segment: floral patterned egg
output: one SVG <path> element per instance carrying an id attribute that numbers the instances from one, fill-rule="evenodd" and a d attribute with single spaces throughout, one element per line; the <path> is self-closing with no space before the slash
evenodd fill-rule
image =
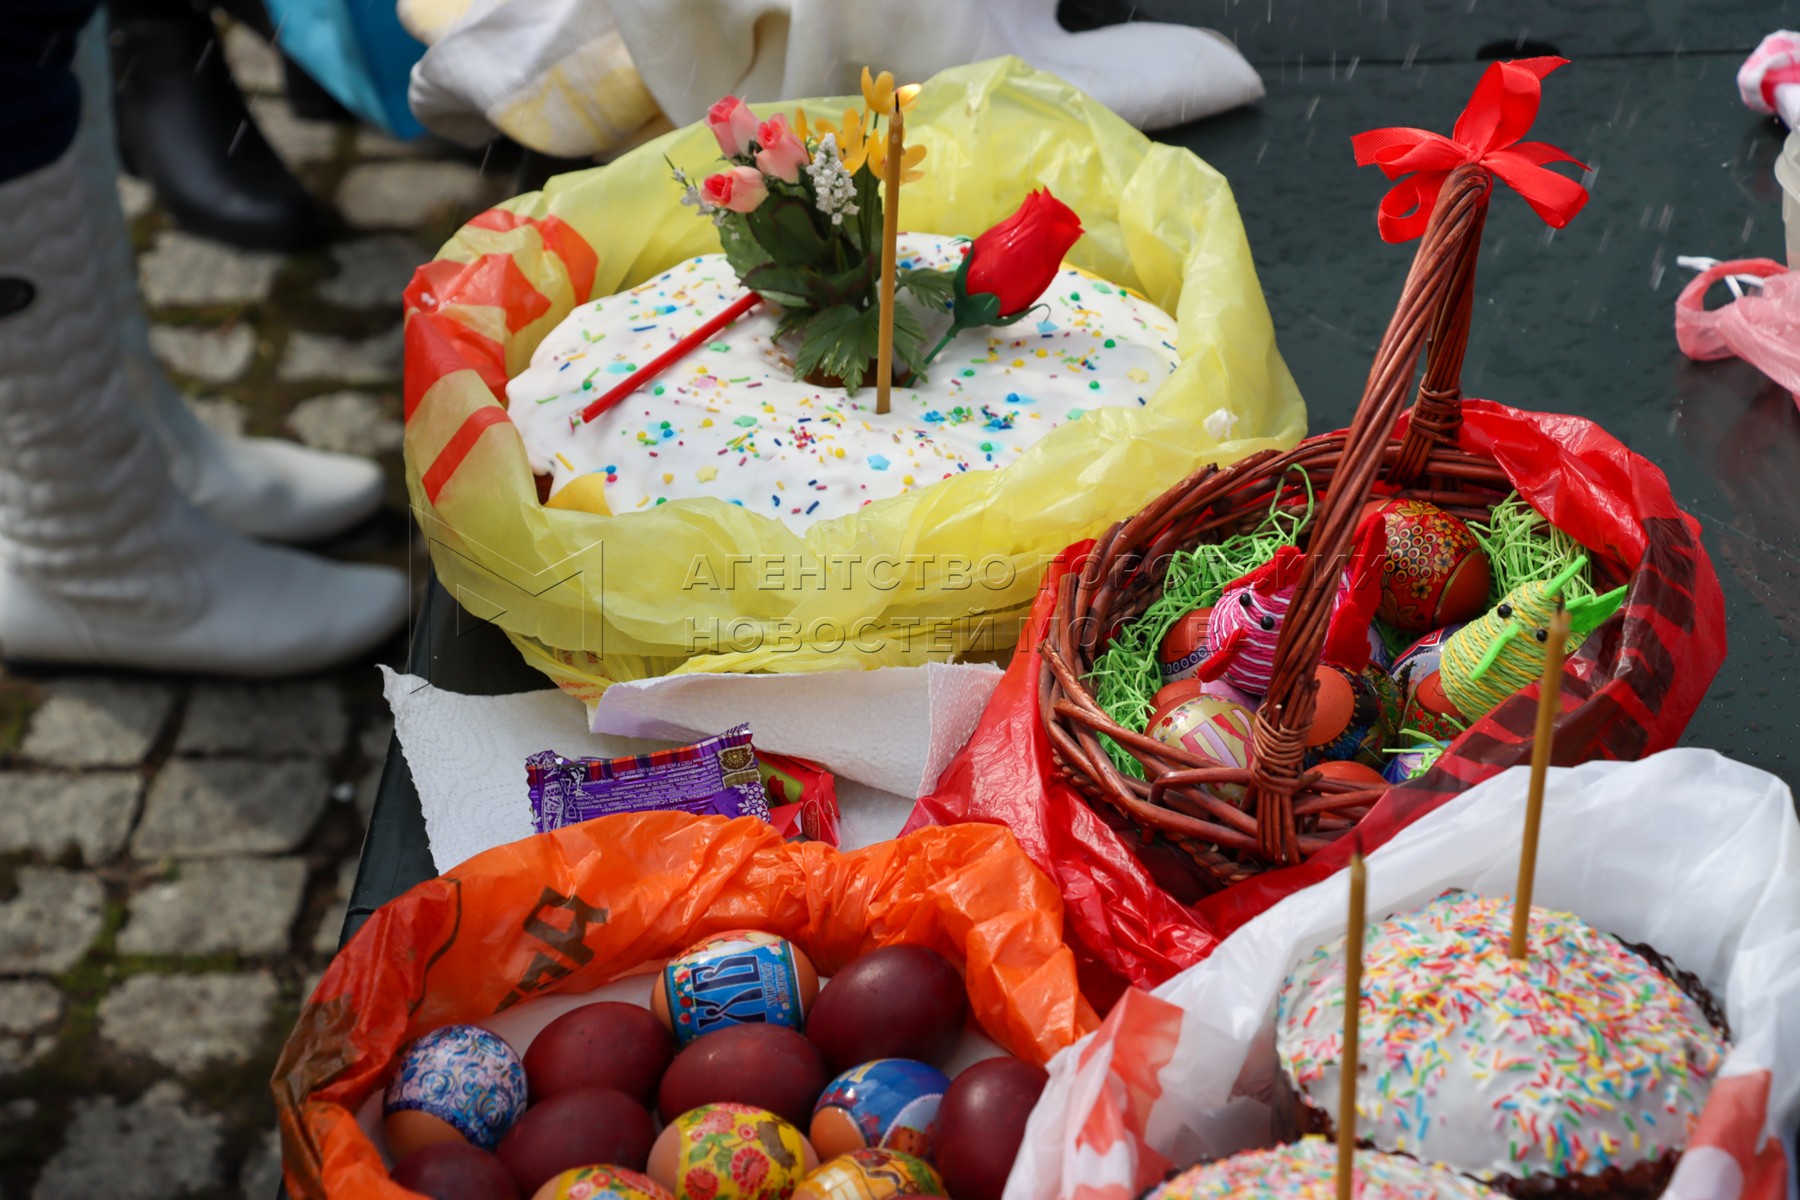
<path id="1" fill-rule="evenodd" d="M 396 1159 L 428 1144 L 459 1138 L 491 1152 L 527 1104 L 527 1081 L 520 1058 L 504 1040 L 489 1031 L 473 1025 L 452 1025 L 435 1030 L 415 1040 L 401 1053 L 399 1067 L 384 1096 L 384 1133 Z"/>
<path id="2" fill-rule="evenodd" d="M 619 1167 L 599 1165 L 590 1165 L 567 1170 L 555 1176 L 540 1187 L 530 1200 L 673 1200 L 669 1191 L 645 1175 Z"/>
<path id="3" fill-rule="evenodd" d="M 773 934 L 751 929 L 717 934 L 688 948 L 665 966 L 651 997 L 651 1012 L 671 1030 L 683 1048 L 705 1033 L 740 1023 L 770 1023 L 803 1031 L 805 1015 L 818 993 L 817 974 L 809 958 L 793 944 Z"/>
<path id="4" fill-rule="evenodd" d="M 896 1197 L 946 1195 L 944 1185 L 937 1172 L 923 1160 L 913 1155 L 882 1148 L 865 1148 L 831 1159 L 803 1180 L 792 1200 L 891 1200 Z"/>
<path id="5" fill-rule="evenodd" d="M 651 1150 L 648 1166 L 649 1177 L 672 1192 L 676 1200 L 788 1200 L 802 1179 L 817 1167 L 818 1160 L 810 1144 L 793 1125 L 767 1110 L 736 1103 L 715 1103 L 688 1111 L 666 1126 Z"/>
<path id="6" fill-rule="evenodd" d="M 889 1148 L 930 1160 L 932 1129 L 942 1097 L 951 1080 L 941 1070 L 916 1060 L 892 1058 L 868 1062 L 839 1075 L 826 1088 L 815 1106 L 811 1130 L 814 1146 L 828 1159 L 865 1147 Z"/>
<path id="7" fill-rule="evenodd" d="M 1464 522 L 1437 506 L 1424 501 L 1397 499 L 1369 506 L 1384 517 L 1386 541 L 1381 600 L 1377 613 L 1380 619 L 1401 630 L 1421 632 L 1479 615 L 1487 606 L 1491 567 L 1486 552 Z"/>

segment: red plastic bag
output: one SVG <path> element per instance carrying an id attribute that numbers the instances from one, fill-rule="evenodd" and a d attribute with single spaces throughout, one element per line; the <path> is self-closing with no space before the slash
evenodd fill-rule
<path id="1" fill-rule="evenodd" d="M 1622 611 L 1588 638 L 1565 664 L 1555 761 L 1560 766 L 1601 758 L 1634 759 L 1675 745 L 1723 660 L 1726 646 L 1723 593 L 1694 519 L 1677 508 L 1663 473 L 1594 424 L 1579 417 L 1523 412 L 1487 401 L 1465 400 L 1459 446 L 1496 461 L 1525 500 L 1594 553 L 1597 576 L 1631 584 Z M 1087 995 L 1102 1011 L 1125 983 L 1149 988 L 1207 956 L 1220 939 L 1283 897 L 1338 870 L 1351 852 L 1348 838 L 1297 867 L 1276 869 L 1186 906 L 1159 886 L 1128 843 L 1065 781 L 1053 762 L 1039 712 L 1040 645 L 1062 575 L 1079 567 L 1093 544 L 1085 541 L 1067 549 L 1048 573 L 1019 648 L 972 737 L 909 818 L 906 829 L 968 821 L 1004 824 L 1060 888 Z M 1368 849 L 1471 786 L 1529 758 L 1539 689 L 1534 685 L 1501 704 L 1457 739 L 1429 773 L 1389 790 L 1358 826 Z"/>
<path id="2" fill-rule="evenodd" d="M 930 946 L 958 966 L 982 1031 L 1017 1056 L 1041 1063 L 1099 1023 L 1080 995 L 1055 888 L 1004 830 L 980 825 L 927 830 L 848 853 L 815 842 L 787 843 L 767 822 L 660 812 L 607 816 L 495 848 L 385 904 L 336 958 L 298 1018 L 272 1079 L 282 1135 L 285 1180 L 293 1196 L 408 1200 L 357 1121 L 356 1108 L 387 1083 L 396 1052 L 420 1034 L 450 1023 L 481 1021 L 527 1000 L 553 993 L 581 993 L 666 960 L 703 936 L 748 927 L 788 937 L 827 976 L 874 947 L 904 942 Z"/>

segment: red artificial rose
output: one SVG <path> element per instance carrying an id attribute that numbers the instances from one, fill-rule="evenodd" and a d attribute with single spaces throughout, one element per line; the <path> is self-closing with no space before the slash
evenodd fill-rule
<path id="1" fill-rule="evenodd" d="M 967 292 L 972 295 L 988 293 L 998 297 L 1000 317 L 1013 317 L 1031 307 L 1048 288 L 1061 267 L 1064 256 L 1083 233 L 1078 215 L 1045 189 L 1031 192 L 1013 215 L 976 237 L 968 253 Z"/>

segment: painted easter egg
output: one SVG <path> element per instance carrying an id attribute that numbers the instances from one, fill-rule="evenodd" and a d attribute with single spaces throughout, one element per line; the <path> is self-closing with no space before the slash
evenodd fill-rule
<path id="1" fill-rule="evenodd" d="M 1314 718 L 1306 736 L 1305 766 L 1331 761 L 1358 761 L 1378 770 L 1385 762 L 1385 747 L 1389 744 L 1401 715 L 1400 696 L 1387 674 L 1373 665 L 1355 673 L 1325 664 L 1317 669 L 1318 690 L 1316 694 Z"/>
<path id="2" fill-rule="evenodd" d="M 943 1096 L 951 1080 L 939 1069 L 915 1060 L 891 1058 L 875 1060 L 842 1073 L 828 1085 L 815 1107 L 811 1130 L 814 1146 L 826 1160 L 868 1146 L 892 1149 L 930 1159 L 932 1128 Z"/>
<path id="3" fill-rule="evenodd" d="M 1158 652 L 1158 665 L 1164 685 L 1193 678 L 1200 664 L 1207 656 L 1207 630 L 1212 610 L 1209 606 L 1192 610 L 1176 621 L 1165 635 Z"/>
<path id="4" fill-rule="evenodd" d="M 742 1023 L 778 1024 L 802 1031 L 806 1014 L 818 992 L 817 974 L 809 958 L 793 944 L 772 934 L 749 929 L 718 934 L 693 945 L 665 966 L 651 995 L 651 1010 L 674 1033 L 677 1044 L 684 1047 L 707 1032 Z"/>
<path id="5" fill-rule="evenodd" d="M 1368 510 L 1382 514 L 1386 532 L 1381 601 L 1376 613 L 1380 619 L 1401 630 L 1421 632 L 1475 617 L 1486 609 L 1490 582 L 1490 565 L 1485 551 L 1463 520 L 1426 501 L 1396 499 L 1372 505 Z"/>
<path id="6" fill-rule="evenodd" d="M 669 1191 L 646 1175 L 619 1167 L 603 1165 L 587 1165 L 562 1172 L 549 1180 L 536 1190 L 530 1200 L 674 1200 Z"/>
<path id="7" fill-rule="evenodd" d="M 1445 692 L 1441 673 L 1433 672 L 1421 678 L 1413 691 L 1401 723 L 1405 729 L 1415 731 L 1431 739 L 1448 742 L 1460 735 L 1469 723 Z"/>
<path id="8" fill-rule="evenodd" d="M 1226 700 L 1254 711 L 1259 700 L 1222 678 L 1212 681 L 1202 681 L 1196 678 L 1188 678 L 1160 687 L 1151 700 L 1152 713 L 1145 723 L 1145 729 L 1166 711 L 1188 700 L 1203 696 L 1210 696 Z"/>
<path id="9" fill-rule="evenodd" d="M 675 1200 L 788 1200 L 802 1179 L 818 1167 L 818 1160 L 811 1145 L 795 1126 L 766 1110 L 734 1103 L 717 1103 L 690 1110 L 665 1127 L 651 1150 L 647 1173 L 653 1181 L 673 1192 Z"/>
<path id="10" fill-rule="evenodd" d="M 1453 634 L 1464 627 L 1468 622 L 1457 622 L 1427 633 L 1412 643 L 1393 660 L 1388 672 L 1403 696 L 1410 696 L 1413 687 L 1427 675 L 1438 671 L 1445 644 Z"/>
<path id="11" fill-rule="evenodd" d="M 890 1200 L 895 1197 L 944 1195 L 944 1183 L 932 1166 L 916 1156 L 889 1149 L 874 1147 L 855 1150 L 827 1161 L 803 1180 L 795 1192 L 792 1200 Z"/>
<path id="12" fill-rule="evenodd" d="M 1248 707 L 1215 696 L 1201 695 L 1166 709 L 1154 718 L 1146 731 L 1148 735 L 1166 744 L 1178 747 L 1225 766 L 1248 766 L 1253 738 L 1254 714 Z M 1242 785 L 1214 785 L 1213 790 L 1230 800 L 1240 797 L 1245 793 Z"/>
<path id="13" fill-rule="evenodd" d="M 384 1131 L 390 1152 L 399 1159 L 428 1144 L 459 1139 L 491 1152 L 528 1102 L 526 1074 L 518 1056 L 501 1037 L 474 1025 L 451 1025 L 432 1031 L 409 1044 L 401 1054 L 397 1070 L 383 1097 Z"/>
<path id="14" fill-rule="evenodd" d="M 1393 757 L 1383 772 L 1384 779 L 1391 784 L 1404 783 L 1429 771 L 1447 747 L 1447 743 L 1434 741 L 1419 744 Z"/>

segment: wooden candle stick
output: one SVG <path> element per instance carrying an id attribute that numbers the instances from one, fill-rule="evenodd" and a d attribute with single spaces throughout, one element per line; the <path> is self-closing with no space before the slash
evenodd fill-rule
<path id="1" fill-rule="evenodd" d="M 882 261 L 880 283 L 876 413 L 889 413 L 891 390 L 899 199 L 904 150 L 904 123 L 899 99 L 897 96 L 889 120 L 884 171 Z"/>
<path id="2" fill-rule="evenodd" d="M 1344 1026 L 1337 1133 L 1337 1161 L 1336 1200 L 1352 1200 L 1354 1157 L 1357 1138 L 1357 1088 L 1359 1068 L 1359 1027 L 1366 903 L 1366 866 L 1360 849 L 1352 855 L 1348 871 L 1349 895 L 1345 956 Z"/>
<path id="3" fill-rule="evenodd" d="M 1524 959 L 1528 951 L 1529 922 L 1547 768 L 1552 756 L 1555 720 L 1560 710 L 1561 678 L 1566 640 L 1570 631 L 1570 615 L 1560 601 L 1548 631 L 1531 765 L 1523 843 L 1515 894 L 1515 908 L 1508 955 L 1515 960 Z"/>

